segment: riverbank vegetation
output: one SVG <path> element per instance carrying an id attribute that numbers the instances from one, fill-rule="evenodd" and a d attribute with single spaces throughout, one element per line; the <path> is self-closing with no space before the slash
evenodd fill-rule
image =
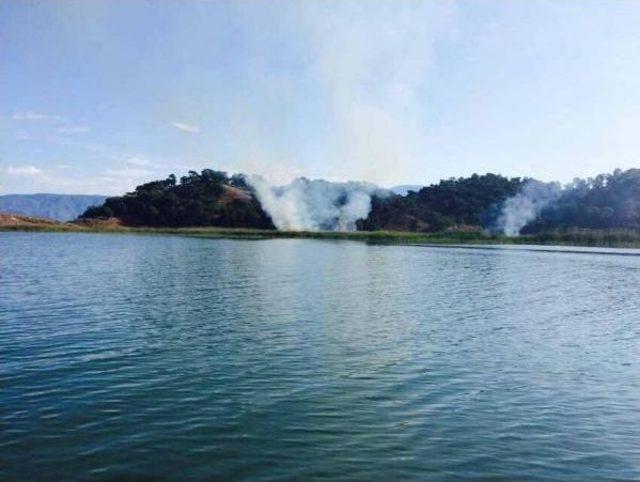
<path id="1" fill-rule="evenodd" d="M 513 237 L 494 235 L 481 231 L 444 231 L 428 233 L 389 231 L 359 231 L 349 232 L 327 231 L 285 231 L 257 229 L 206 227 L 165 228 L 124 226 L 116 222 L 79 223 L 31 224 L 17 224 L 0 226 L 0 231 L 50 232 L 55 233 L 98 233 L 164 235 L 176 235 L 210 238 L 247 239 L 313 239 L 361 241 L 376 244 L 476 244 L 553 245 L 599 247 L 640 248 L 640 230 L 591 230 L 585 229 L 557 230 Z"/>

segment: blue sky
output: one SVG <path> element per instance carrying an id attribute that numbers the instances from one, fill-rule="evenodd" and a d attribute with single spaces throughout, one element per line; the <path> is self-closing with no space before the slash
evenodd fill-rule
<path id="1" fill-rule="evenodd" d="M 318 1 L 231 2 L 198 0 L 129 1 L 3 0 L 0 6 L 0 192 L 122 193 L 145 181 L 204 167 L 263 175 L 278 183 L 300 175 L 337 180 L 365 180 L 383 185 L 431 183 L 446 177 L 492 172 L 564 181 L 640 164 L 640 2 L 620 0 L 544 1 Z"/>

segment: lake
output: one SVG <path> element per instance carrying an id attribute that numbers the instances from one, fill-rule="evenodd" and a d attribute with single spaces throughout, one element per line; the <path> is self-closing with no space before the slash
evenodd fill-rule
<path id="1" fill-rule="evenodd" d="M 295 240 L 222 240 L 155 235 L 0 233 L 0 480 L 31 479 L 313 480 L 578 479 L 640 479 L 640 256 L 638 251 L 610 250 L 606 252 L 463 247 L 384 246 L 345 241 Z"/>

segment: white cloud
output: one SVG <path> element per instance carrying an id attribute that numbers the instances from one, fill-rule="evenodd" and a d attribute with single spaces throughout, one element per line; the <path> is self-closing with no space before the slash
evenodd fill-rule
<path id="1" fill-rule="evenodd" d="M 179 130 L 184 132 L 195 133 L 200 133 L 200 129 L 199 127 L 179 122 L 173 122 L 172 121 L 171 126 Z"/>
<path id="2" fill-rule="evenodd" d="M 6 169 L 6 174 L 14 176 L 36 176 L 42 174 L 42 170 L 34 166 L 8 166 Z"/>
<path id="3" fill-rule="evenodd" d="M 130 156 L 132 157 L 128 157 L 125 161 L 125 164 L 133 166 L 145 167 L 153 165 L 151 161 L 143 157 L 137 156 Z"/>
<path id="4" fill-rule="evenodd" d="M 20 111 L 14 113 L 12 117 L 13 120 L 18 121 L 38 122 L 41 121 L 59 121 L 64 119 L 59 116 L 39 113 L 32 111 Z"/>
<path id="5" fill-rule="evenodd" d="M 137 179 L 141 181 L 148 181 L 153 172 L 147 169 L 135 167 L 126 167 L 122 168 L 108 169 L 104 172 L 104 175 L 111 178 L 122 179 Z"/>
<path id="6" fill-rule="evenodd" d="M 16 134 L 14 136 L 14 140 L 19 141 L 29 141 L 33 140 L 33 136 L 30 135 L 24 132 L 16 132 Z"/>
<path id="7" fill-rule="evenodd" d="M 61 127 L 54 129 L 54 133 L 55 132 L 59 134 L 80 134 L 85 133 L 90 131 L 89 127 L 83 126 L 70 126 L 68 127 Z"/>

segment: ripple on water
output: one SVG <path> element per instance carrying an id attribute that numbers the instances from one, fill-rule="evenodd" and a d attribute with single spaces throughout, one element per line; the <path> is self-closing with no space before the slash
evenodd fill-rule
<path id="1" fill-rule="evenodd" d="M 406 480 L 478 478 L 529 479 L 640 479 L 640 349 L 639 256 L 592 253 L 371 246 L 362 243 L 303 240 L 235 241 L 152 236 L 1 233 L 0 251 L 13 260 L 0 271 L 0 350 L 1 402 L 0 479 L 94 479 L 141 478 L 253 480 L 305 479 Z"/>

